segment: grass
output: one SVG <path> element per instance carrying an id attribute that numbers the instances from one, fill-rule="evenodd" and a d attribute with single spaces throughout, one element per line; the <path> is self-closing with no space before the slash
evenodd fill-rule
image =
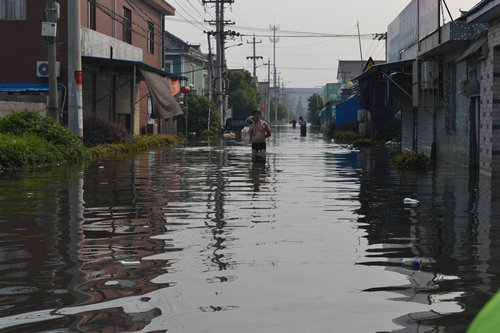
<path id="1" fill-rule="evenodd" d="M 113 158 L 122 155 L 137 153 L 168 145 L 172 145 L 184 140 L 184 137 L 175 135 L 161 134 L 157 135 L 135 135 L 133 142 L 121 142 L 117 143 L 103 144 L 88 148 L 93 160 L 94 159 L 100 159 Z"/>
<path id="2" fill-rule="evenodd" d="M 174 135 L 148 135 L 131 137 L 123 135 L 123 129 L 108 126 L 95 129 L 92 133 L 99 137 L 99 133 L 107 133 L 102 135 L 108 141 L 110 137 L 119 142 L 97 144 L 95 140 L 90 141 L 93 147 L 87 147 L 68 129 L 55 122 L 54 118 L 44 117 L 35 112 L 29 111 L 14 112 L 7 116 L 0 118 L 0 170 L 11 169 L 29 169 L 43 166 L 96 159 L 114 158 L 119 155 L 130 154 L 149 150 L 163 146 L 174 144 L 183 140 L 183 137 Z"/>

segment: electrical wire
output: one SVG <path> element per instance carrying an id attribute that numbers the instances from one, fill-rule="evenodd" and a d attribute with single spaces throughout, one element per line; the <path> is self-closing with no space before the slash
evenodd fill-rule
<path id="1" fill-rule="evenodd" d="M 276 37 L 307 38 L 355 38 L 372 39 L 375 33 L 361 34 L 341 34 L 323 33 L 307 32 L 295 31 L 277 30 Z M 268 29 L 235 25 L 233 29 L 238 30 L 256 31 L 268 32 L 270 30 Z M 192 21 L 173 17 L 168 20 L 176 21 L 184 23 L 192 23 L 198 21 Z M 256 37 L 273 37 L 273 34 L 255 34 Z M 241 37 L 252 37 L 254 33 L 250 34 L 240 33 Z M 289 34 L 287 35 L 283 33 Z"/>
<path id="2" fill-rule="evenodd" d="M 95 4 L 96 8 L 98 9 L 113 20 L 118 22 L 119 23 L 123 26 L 124 26 L 127 19 L 123 16 L 114 12 L 113 10 L 97 2 L 97 0 L 87 0 L 90 2 L 94 4 Z M 147 40 L 149 39 L 147 35 L 148 31 L 147 29 L 146 29 L 142 26 L 136 23 L 131 21 L 131 26 L 136 26 L 141 30 L 147 34 L 144 34 L 135 29 L 131 27 L 128 27 L 132 33 L 144 38 Z M 160 45 L 163 43 L 153 40 L 152 42 L 156 44 Z M 159 35 L 162 36 L 162 34 Z"/>
<path id="3" fill-rule="evenodd" d="M 203 24 L 198 20 L 188 11 L 176 0 L 172 0 L 177 4 L 178 4 L 179 8 L 182 8 L 186 14 L 194 20 L 195 21 L 190 21 L 195 23 L 195 24 L 191 24 L 196 27 L 196 23 L 199 26 L 196 28 L 203 30 L 205 29 L 205 25 Z M 187 20 L 185 16 L 177 12 L 181 17 Z"/>

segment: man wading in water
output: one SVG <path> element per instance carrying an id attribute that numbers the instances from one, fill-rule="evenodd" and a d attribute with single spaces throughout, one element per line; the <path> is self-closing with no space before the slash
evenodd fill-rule
<path id="1" fill-rule="evenodd" d="M 252 146 L 252 160 L 259 160 L 265 159 L 266 153 L 266 144 L 265 139 L 271 136 L 271 131 L 269 125 L 265 121 L 261 120 L 261 111 L 257 110 L 252 112 L 253 120 L 252 124 L 249 125 L 248 134 L 249 132 L 251 136 Z"/>

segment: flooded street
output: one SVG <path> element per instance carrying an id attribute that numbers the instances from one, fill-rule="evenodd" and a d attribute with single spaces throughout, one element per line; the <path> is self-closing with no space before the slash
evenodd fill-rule
<path id="1" fill-rule="evenodd" d="M 310 130 L 305 138 L 300 137 L 298 128 L 278 127 L 268 142 L 266 163 L 252 163 L 247 139 L 199 141 L 142 154 L 126 160 L 97 162 L 87 166 L 67 166 L 33 172 L 0 175 L 0 330 L 7 332 L 301 332 L 464 332 L 479 310 L 500 286 L 500 200 L 494 191 L 496 182 L 483 176 L 471 177 L 468 171 L 443 166 L 418 174 L 398 174 L 389 161 L 397 146 L 358 151 L 331 142 L 321 134 Z M 420 258 L 421 265 L 407 265 L 404 259 Z M 404 204 L 404 197 L 419 200 L 418 204 Z"/>

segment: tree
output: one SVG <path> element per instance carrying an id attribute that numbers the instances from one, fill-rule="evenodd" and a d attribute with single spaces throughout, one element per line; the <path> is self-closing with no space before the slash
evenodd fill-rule
<path id="1" fill-rule="evenodd" d="M 305 111 L 303 105 L 302 97 L 299 97 L 299 99 L 297 103 L 295 108 L 295 112 L 297 116 L 303 116 Z"/>
<path id="2" fill-rule="evenodd" d="M 315 93 L 308 98 L 308 120 L 311 125 L 320 125 L 320 122 L 319 113 L 323 105 L 323 101 L 320 95 L 316 93 Z"/>
<path id="3" fill-rule="evenodd" d="M 284 104 L 280 103 L 278 103 L 277 112 L 277 117 L 278 123 L 280 122 L 284 122 L 289 118 L 290 114 L 289 110 L 288 109 Z M 275 112 L 274 101 L 271 101 L 270 108 L 270 118 L 271 122 L 274 122 L 275 116 Z"/>
<path id="4" fill-rule="evenodd" d="M 230 73 L 230 79 L 229 86 L 227 90 L 229 106 L 232 108 L 233 116 L 235 118 L 246 118 L 255 110 L 260 108 L 261 97 L 254 83 L 250 72 L 246 71 L 234 71 Z"/>
<path id="5" fill-rule="evenodd" d="M 189 95 L 187 96 L 188 118 L 188 132 L 195 132 L 199 134 L 208 129 L 208 118 L 210 112 L 210 129 L 213 130 L 221 128 L 221 119 L 220 114 L 217 110 L 215 102 L 206 96 Z M 185 118 L 180 116 L 178 123 L 178 132 L 185 132 Z"/>

